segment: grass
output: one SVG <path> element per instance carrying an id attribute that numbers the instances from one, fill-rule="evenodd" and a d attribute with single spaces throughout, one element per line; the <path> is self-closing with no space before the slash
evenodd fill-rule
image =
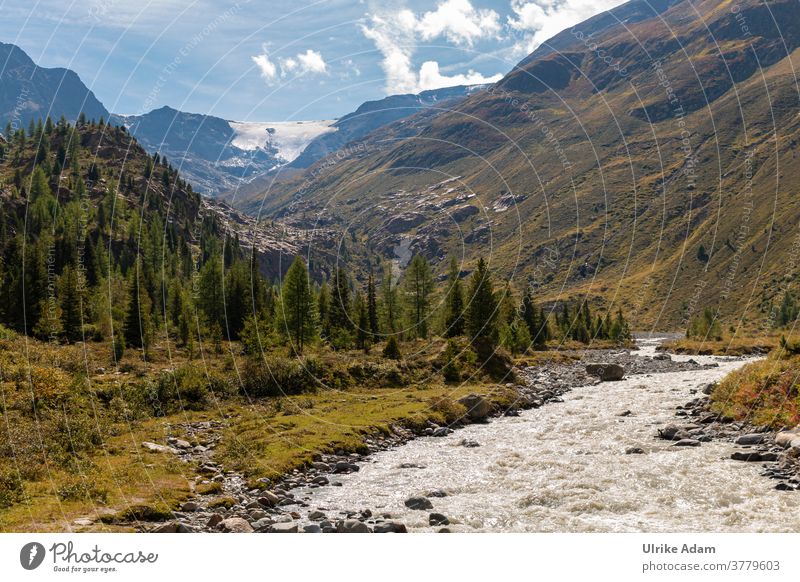
<path id="1" fill-rule="evenodd" d="M 0 531 L 133 531 L 137 520 L 165 519 L 186 500 L 196 494 L 217 497 L 216 503 L 225 504 L 221 485 L 200 480 L 193 465 L 171 454 L 150 452 L 140 445 L 144 441 L 165 444 L 168 436 L 190 439 L 182 427 L 189 423 L 215 420 L 224 424 L 214 458 L 228 469 L 241 470 L 255 487 L 263 477 L 273 479 L 308 464 L 319 452 L 364 451 L 364 435 L 390 432 L 393 423 L 413 428 L 432 422 L 443 424 L 457 420 L 465 413 L 457 398 L 472 392 L 486 395 L 497 407 L 512 405 L 517 393 L 503 386 L 510 378 L 490 378 L 462 339 L 457 341 L 461 382 L 447 382 L 441 372 L 447 342 L 438 338 L 403 342 L 400 362 L 381 358 L 382 346 L 374 346 L 371 353 L 313 348 L 304 358 L 315 371 L 311 378 L 286 362 L 286 349 L 274 348 L 267 357 L 280 380 L 256 379 L 266 370 L 241 355 L 237 343 L 217 354 L 211 346 L 195 346 L 195 357 L 164 342 L 153 345 L 146 361 L 132 349 L 114 366 L 109 342 L 66 346 L 43 343 L 20 336 L 7 336 L 0 344 Z M 571 360 L 576 355 L 553 349 L 517 357 L 516 364 L 529 365 Z M 283 382 L 291 383 L 291 394 L 277 395 Z M 76 525 L 74 520 L 90 518 L 92 525 Z M 269 385 L 262 395 L 250 389 Z"/>
<path id="2" fill-rule="evenodd" d="M 794 355 L 785 357 L 777 351 L 768 358 L 747 364 L 726 376 L 715 389 L 712 394 L 712 410 L 730 418 L 776 429 L 800 425 L 800 397 L 798 393 L 798 382 L 800 378 L 800 356 Z"/>

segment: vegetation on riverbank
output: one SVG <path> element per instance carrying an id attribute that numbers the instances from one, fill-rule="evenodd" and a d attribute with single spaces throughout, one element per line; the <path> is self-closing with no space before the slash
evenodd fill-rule
<path id="1" fill-rule="evenodd" d="M 756 336 L 732 336 L 725 334 L 721 340 L 692 338 L 682 338 L 664 342 L 660 349 L 664 351 L 680 354 L 699 355 L 734 356 L 754 355 L 767 354 L 779 345 L 780 335 L 775 334 Z"/>
<path id="2" fill-rule="evenodd" d="M 800 424 L 800 393 L 798 393 L 798 378 L 800 378 L 800 356 L 795 346 L 784 346 L 777 347 L 766 359 L 749 363 L 726 376 L 712 392 L 712 410 L 732 419 L 746 421 L 775 429 L 792 428 Z"/>

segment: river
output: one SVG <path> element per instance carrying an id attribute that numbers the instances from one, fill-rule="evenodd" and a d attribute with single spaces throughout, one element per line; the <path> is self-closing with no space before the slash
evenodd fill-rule
<path id="1" fill-rule="evenodd" d="M 762 464 L 732 461 L 729 454 L 737 448 L 730 442 L 712 441 L 697 447 L 674 447 L 672 442 L 654 439 L 657 429 L 675 420 L 675 407 L 695 397 L 693 392 L 744 364 L 742 359 L 693 356 L 700 363 L 718 362 L 719 367 L 693 371 L 631 376 L 622 381 L 574 388 L 559 402 L 523 412 L 519 417 L 501 417 L 487 424 L 470 425 L 444 438 L 419 438 L 393 450 L 377 453 L 356 473 L 336 477 L 342 486 L 295 490 L 295 495 L 332 517 L 343 511 L 369 509 L 376 515 L 387 513 L 413 531 L 437 531 L 427 523 L 430 511 L 444 514 L 452 522 L 447 528 L 455 532 L 723 532 L 800 531 L 800 493 L 775 491 L 775 482 L 759 475 Z M 432 511 L 410 510 L 403 503 L 411 496 L 423 495 L 435 490 L 446 491 L 447 497 L 432 498 Z M 653 356 L 657 341 L 642 341 L 640 354 Z M 459 445 L 463 439 L 475 440 L 481 446 L 470 449 Z M 626 447 L 642 447 L 646 454 L 625 454 Z M 629 410 L 633 414 L 623 417 L 619 413 Z"/>

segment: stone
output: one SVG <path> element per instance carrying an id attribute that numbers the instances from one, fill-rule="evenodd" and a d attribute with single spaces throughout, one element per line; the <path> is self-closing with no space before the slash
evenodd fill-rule
<path id="1" fill-rule="evenodd" d="M 442 514 L 438 513 L 431 513 L 429 516 L 429 526 L 445 526 L 451 524 L 448 518 Z"/>
<path id="2" fill-rule="evenodd" d="M 374 526 L 374 533 L 407 533 L 406 525 L 398 522 L 388 521 L 386 522 L 379 523 Z"/>
<path id="3" fill-rule="evenodd" d="M 672 446 L 679 447 L 696 447 L 701 445 L 700 441 L 695 439 L 688 438 L 684 438 L 677 441 Z"/>
<path id="4" fill-rule="evenodd" d="M 322 528 L 317 524 L 308 524 L 303 526 L 303 532 L 306 533 L 322 533 Z"/>
<path id="5" fill-rule="evenodd" d="M 740 436 L 736 439 L 735 444 L 740 445 L 755 445 L 763 443 L 767 439 L 768 435 L 764 433 L 752 433 Z"/>
<path id="6" fill-rule="evenodd" d="M 733 460 L 749 462 L 758 462 L 762 460 L 760 453 L 757 452 L 737 451 L 731 455 L 731 459 Z"/>
<path id="7" fill-rule="evenodd" d="M 627 417 L 632 416 L 632 411 L 628 410 L 625 410 L 617 415 L 617 416 L 622 417 Z"/>
<path id="8" fill-rule="evenodd" d="M 247 509 L 258 509 L 262 507 L 262 504 L 258 501 L 257 500 L 246 504 L 245 507 Z"/>
<path id="9" fill-rule="evenodd" d="M 666 353 L 660 352 L 662 353 L 657 353 L 653 358 L 653 360 L 660 361 L 671 361 L 672 359 L 670 355 Z"/>
<path id="10" fill-rule="evenodd" d="M 322 486 L 327 485 L 329 484 L 329 480 L 327 477 L 323 476 L 316 476 L 312 481 L 314 484 Z"/>
<path id="11" fill-rule="evenodd" d="M 210 517 L 206 524 L 208 528 L 213 528 L 217 526 L 220 522 L 222 522 L 224 518 L 221 514 L 215 513 Z"/>
<path id="12" fill-rule="evenodd" d="M 182 505 L 181 510 L 185 512 L 195 512 L 199 510 L 200 508 L 199 504 L 195 502 L 191 501 L 187 501 Z"/>
<path id="13" fill-rule="evenodd" d="M 623 379 L 625 371 L 622 365 L 610 363 L 591 363 L 586 365 L 586 372 L 590 375 L 600 378 L 601 381 L 618 381 Z"/>
<path id="14" fill-rule="evenodd" d="M 308 514 L 308 519 L 315 521 L 317 521 L 326 519 L 326 515 L 322 512 L 323 511 L 315 510 Z"/>
<path id="15" fill-rule="evenodd" d="M 779 432 L 775 437 L 775 443 L 784 448 L 796 447 L 800 447 L 800 427 L 793 428 L 795 429 Z"/>
<path id="16" fill-rule="evenodd" d="M 665 440 L 681 440 L 689 436 L 685 429 L 683 429 L 673 424 L 671 424 L 662 429 L 659 429 L 658 434 L 659 437 Z"/>
<path id="17" fill-rule="evenodd" d="M 633 446 L 635 447 L 628 447 L 624 450 L 626 455 L 635 454 L 645 454 L 645 452 L 643 448 Z"/>
<path id="18" fill-rule="evenodd" d="M 280 502 L 280 498 L 275 494 L 266 490 L 257 500 L 260 505 L 267 507 L 273 507 Z"/>
<path id="19" fill-rule="evenodd" d="M 331 468 L 329 464 L 322 462 L 317 461 L 319 462 L 313 462 L 311 466 L 315 469 L 321 472 L 330 472 Z"/>
<path id="20" fill-rule="evenodd" d="M 469 394 L 459 399 L 458 402 L 464 406 L 467 410 L 466 416 L 473 421 L 481 421 L 486 419 L 492 412 L 492 407 L 483 396 L 475 394 Z"/>
<path id="21" fill-rule="evenodd" d="M 480 447 L 480 443 L 476 441 L 467 439 L 462 439 L 461 443 L 460 441 L 461 446 L 463 446 L 467 448 L 475 448 Z"/>
<path id="22" fill-rule="evenodd" d="M 233 517 L 224 519 L 218 524 L 217 528 L 224 532 L 231 533 L 252 533 L 254 530 L 248 521 L 239 517 Z"/>
<path id="23" fill-rule="evenodd" d="M 148 451 L 162 453 L 167 453 L 178 454 L 181 452 L 179 450 L 169 446 L 161 445 L 155 443 L 143 441 L 141 444 L 143 448 L 147 449 Z"/>
<path id="24" fill-rule="evenodd" d="M 426 495 L 427 497 L 436 498 L 443 498 L 448 496 L 448 495 L 444 490 L 438 489 L 440 490 L 434 490 L 430 492 Z"/>
<path id="25" fill-rule="evenodd" d="M 174 522 L 169 522 L 162 525 L 153 530 L 152 529 L 152 533 L 193 533 L 193 529 L 185 524 L 177 521 L 172 521 Z"/>
<path id="26" fill-rule="evenodd" d="M 339 520 L 336 525 L 336 531 L 339 533 L 370 533 L 371 531 L 365 523 L 355 519 Z"/>
<path id="27" fill-rule="evenodd" d="M 434 429 L 431 436 L 436 437 L 442 437 L 446 436 L 450 433 L 450 429 L 446 427 L 437 427 L 439 428 Z"/>
<path id="28" fill-rule="evenodd" d="M 268 532 L 271 533 L 298 533 L 299 530 L 297 522 L 284 522 L 282 523 L 275 523 L 269 527 Z"/>
<path id="29" fill-rule="evenodd" d="M 333 473 L 348 473 L 355 472 L 359 471 L 359 466 L 355 464 L 349 462 L 343 461 L 338 461 L 335 465 Z"/>
<path id="30" fill-rule="evenodd" d="M 411 497 L 405 501 L 405 506 L 413 510 L 425 510 L 432 509 L 433 505 L 426 497 Z"/>

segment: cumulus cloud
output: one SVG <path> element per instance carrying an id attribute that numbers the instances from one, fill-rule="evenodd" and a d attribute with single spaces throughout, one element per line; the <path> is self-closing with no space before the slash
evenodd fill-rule
<path id="1" fill-rule="evenodd" d="M 477 9 L 467 0 L 444 0 L 433 10 L 417 15 L 406 8 L 389 14 L 371 14 L 367 23 L 361 25 L 362 32 L 375 46 L 382 55 L 381 65 L 386 76 L 386 92 L 390 94 L 403 93 L 415 93 L 427 89 L 462 84 L 466 80 L 473 80 L 477 83 L 489 82 L 487 78 L 471 70 L 466 74 L 449 77 L 441 74 L 437 61 L 426 61 L 418 74 L 413 64 L 413 57 L 416 44 L 420 41 L 430 41 L 441 38 L 460 46 L 471 46 L 478 40 L 498 37 L 502 29 L 499 16 L 494 10 Z M 499 78 L 497 74 L 489 79 Z"/>
<path id="2" fill-rule="evenodd" d="M 435 61 L 427 61 L 420 67 L 419 78 L 419 90 L 427 90 L 460 85 L 471 85 L 493 83 L 498 81 L 502 78 L 502 74 L 497 74 L 490 77 L 485 77 L 480 73 L 470 70 L 465 74 L 458 74 L 451 76 L 441 74 L 439 64 Z"/>
<path id="3" fill-rule="evenodd" d="M 515 52 L 519 54 L 527 54 L 533 51 L 542 43 L 560 32 L 577 24 L 600 12 L 608 10 L 622 4 L 624 0 L 511 0 L 511 8 L 514 14 L 508 17 L 508 26 L 515 31 L 522 33 L 522 40 L 515 45 Z"/>
<path id="4" fill-rule="evenodd" d="M 278 66 L 280 67 L 280 76 L 284 77 L 290 74 L 299 76 L 309 74 L 325 74 L 328 72 L 327 65 L 320 52 L 310 49 L 291 57 L 282 58 L 278 60 L 279 65 L 277 65 L 270 59 L 265 47 L 263 54 L 251 57 L 252 61 L 257 65 L 262 77 L 268 82 L 272 82 L 276 80 L 278 76 Z"/>
<path id="5" fill-rule="evenodd" d="M 263 54 L 251 57 L 251 59 L 256 65 L 259 70 L 262 77 L 269 82 L 275 79 L 277 75 L 277 67 L 270 59 L 266 50 Z"/>

